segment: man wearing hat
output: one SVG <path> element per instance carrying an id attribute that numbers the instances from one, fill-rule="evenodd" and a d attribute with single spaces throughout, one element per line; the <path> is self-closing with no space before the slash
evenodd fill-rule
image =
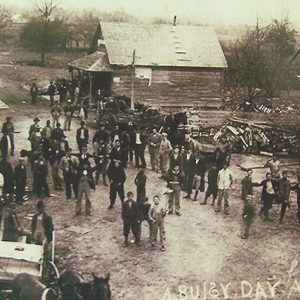
<path id="1" fill-rule="evenodd" d="M 52 106 L 54 102 L 54 97 L 56 89 L 55 84 L 54 86 L 53 81 L 50 81 L 50 83 L 48 87 L 47 92 L 50 98 L 50 106 Z"/>
<path id="2" fill-rule="evenodd" d="M 113 148 L 111 150 L 109 155 L 110 161 L 119 160 L 121 163 L 121 165 L 124 169 L 125 164 L 124 159 L 124 153 L 123 149 L 121 145 L 121 141 L 116 139 Z"/>
<path id="3" fill-rule="evenodd" d="M 22 230 L 16 213 L 16 204 L 12 201 L 9 205 L 9 210 L 7 215 L 5 216 L 4 221 L 4 225 L 3 236 L 2 240 L 4 241 L 17 242 L 18 238 L 21 234 Z"/>
<path id="4" fill-rule="evenodd" d="M 214 212 L 220 212 L 221 210 L 222 200 L 224 197 L 224 214 L 229 214 L 228 207 L 229 209 L 228 197 L 229 199 L 229 191 L 231 187 L 233 184 L 233 176 L 231 171 L 228 167 L 227 161 L 225 164 L 224 162 L 223 168 L 219 171 L 218 176 L 217 182 L 218 186 L 218 198 L 217 207 Z"/>
<path id="5" fill-rule="evenodd" d="M 38 88 L 36 84 L 37 83 L 33 83 L 30 89 L 31 103 L 33 105 L 35 105 L 37 101 L 38 92 Z"/>
<path id="6" fill-rule="evenodd" d="M 134 236 L 135 240 L 135 244 L 140 247 L 139 226 L 139 212 L 137 204 L 133 199 L 133 194 L 130 190 L 127 194 L 127 199 L 124 203 L 122 207 L 123 232 L 124 236 L 124 247 L 128 247 L 128 236 L 131 229 L 131 231 Z"/>
<path id="7" fill-rule="evenodd" d="M 159 149 L 162 138 L 161 134 L 157 132 L 157 130 L 158 129 L 154 128 L 152 129 L 152 133 L 150 133 L 148 140 L 149 151 L 151 164 L 152 170 L 153 171 L 159 172 Z"/>
<path id="8" fill-rule="evenodd" d="M 129 161 L 132 162 L 133 162 L 134 146 L 134 139 L 135 131 L 134 126 L 132 122 L 130 122 L 128 123 L 128 127 L 127 131 L 129 135 L 130 139 L 129 154 Z"/>
<path id="9" fill-rule="evenodd" d="M 253 198 L 253 187 L 255 186 L 259 186 L 260 184 L 252 182 L 252 173 L 253 173 L 252 169 L 248 169 L 247 172 L 246 176 L 242 179 L 241 183 L 242 185 L 242 191 L 241 198 L 244 203 L 243 211 L 242 215 L 243 221 L 243 225 L 242 232 L 240 236 L 243 239 L 247 239 L 249 235 L 249 231 L 255 215 L 255 208 Z"/>
<path id="10" fill-rule="evenodd" d="M 32 151 L 40 150 L 41 148 L 41 140 L 42 136 L 41 135 L 41 131 L 40 127 L 38 127 L 35 129 L 36 130 L 32 132 L 30 137 L 29 140 L 31 143 L 31 147 Z"/>
<path id="11" fill-rule="evenodd" d="M 112 209 L 114 206 L 117 194 L 117 192 L 119 196 L 122 203 L 124 202 L 125 195 L 124 190 L 124 184 L 126 180 L 126 175 L 123 168 L 122 169 L 121 162 L 118 160 L 113 160 L 115 161 L 111 162 L 109 166 L 107 171 L 107 175 L 110 181 L 110 204 L 108 208 L 108 209 Z"/>
<path id="12" fill-rule="evenodd" d="M 278 186 L 279 184 L 279 195 L 281 203 L 280 221 L 278 222 L 281 224 L 283 223 L 283 219 L 285 215 L 286 209 L 288 206 L 290 209 L 290 204 L 289 200 L 291 188 L 291 186 L 290 182 L 287 177 L 287 171 L 283 171 L 282 173 L 282 177 L 279 181 Z"/>
<path id="13" fill-rule="evenodd" d="M 163 178 L 165 178 L 167 173 L 169 162 L 169 157 L 171 150 L 172 152 L 172 147 L 170 142 L 167 138 L 167 133 L 163 132 L 162 135 L 162 139 L 160 145 L 159 151 L 160 157 L 160 163 L 162 175 Z"/>
<path id="14" fill-rule="evenodd" d="M 35 117 L 33 121 L 34 121 L 34 124 L 31 125 L 29 131 L 28 140 L 30 139 L 31 135 L 34 131 L 36 131 L 37 128 L 41 128 L 40 127 L 38 123 L 40 122 L 40 119 L 37 117 Z"/>
<path id="15" fill-rule="evenodd" d="M 3 135 L 5 135 L 9 137 L 11 148 L 11 155 L 14 155 L 14 148 L 15 150 L 14 141 L 14 126 L 12 121 L 12 117 L 6 117 L 6 122 L 3 123 L 2 130 Z"/>
<path id="16" fill-rule="evenodd" d="M 52 130 L 51 137 L 52 143 L 59 145 L 65 135 L 64 134 L 63 130 L 61 129 L 61 125 L 58 121 L 56 124 L 56 127 Z"/>
<path id="17" fill-rule="evenodd" d="M 182 169 L 182 156 L 180 152 L 179 145 L 174 145 L 173 150 L 170 155 L 170 164 L 169 168 L 172 169 L 177 165 L 178 166 Z"/>
<path id="18" fill-rule="evenodd" d="M 45 239 L 48 243 L 52 242 L 54 228 L 51 216 L 45 213 L 45 206 L 44 202 L 40 200 L 37 204 L 36 207 L 37 207 L 37 211 L 34 215 L 32 219 L 31 228 L 32 234 L 32 238 L 35 244 L 40 245 L 42 245 Z"/>
<path id="19" fill-rule="evenodd" d="M 151 223 L 150 227 L 151 245 L 153 250 L 157 249 L 156 248 L 156 244 L 158 229 L 160 233 L 160 237 L 161 251 L 165 251 L 165 247 L 164 243 L 166 234 L 165 231 L 164 223 L 164 219 L 166 215 L 166 210 L 164 206 L 161 203 L 158 195 L 154 195 L 153 198 L 153 203 L 150 208 L 149 213 L 149 219 Z"/>
<path id="20" fill-rule="evenodd" d="M 18 166 L 17 164 L 14 170 L 14 174 L 16 193 L 16 203 L 18 203 L 20 204 L 24 202 L 25 190 L 27 178 L 27 172 L 25 162 L 25 158 L 20 156 Z"/>
<path id="21" fill-rule="evenodd" d="M 211 205 L 214 205 L 215 201 L 217 198 L 218 192 L 218 188 L 217 183 L 218 173 L 217 164 L 215 163 L 213 163 L 211 167 L 208 171 L 207 182 L 208 180 L 208 186 L 205 195 L 204 201 L 199 204 L 204 205 L 208 204 L 207 203 L 207 200 L 212 194 L 213 198 Z"/>
<path id="22" fill-rule="evenodd" d="M 74 111 L 74 109 L 71 102 L 71 99 L 69 99 L 68 98 L 67 103 L 64 109 L 65 119 L 64 126 L 64 130 L 71 130 L 71 124 Z"/>
<path id="23" fill-rule="evenodd" d="M 53 126 L 54 128 L 57 122 L 58 124 L 60 116 L 62 115 L 64 110 L 63 111 L 63 107 L 57 102 L 59 101 L 55 101 L 53 106 L 51 107 L 50 112 L 52 116 L 53 124 Z"/>
<path id="24" fill-rule="evenodd" d="M 77 168 L 79 164 L 79 163 L 76 157 L 70 155 L 70 154 L 72 150 L 73 149 L 69 148 L 68 149 L 63 157 L 61 158 L 59 166 L 63 173 L 64 184 L 65 186 L 66 200 L 70 201 L 72 197 L 72 188 L 75 195 L 76 200 L 77 198 L 78 193 L 77 172 Z"/>
<path id="25" fill-rule="evenodd" d="M 43 127 L 42 132 L 42 137 L 44 137 L 48 139 L 49 140 L 50 140 L 53 128 L 52 129 L 50 120 L 48 120 L 46 121 L 46 125 L 47 126 Z"/>
<path id="26" fill-rule="evenodd" d="M 172 188 L 173 193 L 169 194 L 169 209 L 168 213 L 171 214 L 173 213 L 174 201 L 175 203 L 175 212 L 177 216 L 181 216 L 180 209 L 180 203 L 181 185 L 183 181 L 182 173 L 180 169 L 180 166 L 176 165 L 173 169 L 169 169 L 167 177 L 168 187 Z"/>
<path id="27" fill-rule="evenodd" d="M 196 201 L 199 192 L 204 192 L 205 190 L 205 175 L 206 169 L 204 156 L 199 152 L 197 152 L 195 156 L 196 156 L 195 161 L 195 173 L 194 178 L 195 194 L 193 200 L 194 201 Z"/>
<path id="28" fill-rule="evenodd" d="M 60 169 L 59 166 L 61 158 L 63 157 L 65 152 L 59 148 L 59 144 L 53 143 L 52 148 L 50 154 L 50 162 L 52 169 L 52 178 L 53 182 L 54 190 L 61 191 L 63 190 L 63 180 L 60 173 Z"/>
<path id="29" fill-rule="evenodd" d="M 92 205 L 90 199 L 90 191 L 91 189 L 95 190 L 95 185 L 93 177 L 93 168 L 91 168 L 89 164 L 82 164 L 84 165 L 79 165 L 79 167 L 77 167 L 77 171 L 78 189 L 78 194 L 76 206 L 76 216 L 79 216 L 81 213 L 81 206 L 83 195 L 85 195 L 85 212 L 86 214 L 91 216 L 92 215 L 91 210 Z M 75 166 L 71 160 L 70 163 L 74 168 Z"/>
<path id="30" fill-rule="evenodd" d="M 37 197 L 41 198 L 43 196 L 43 192 L 45 197 L 50 197 L 48 184 L 47 182 L 48 170 L 47 166 L 46 161 L 42 154 L 41 153 L 33 163 L 33 174 L 34 190 L 37 194 Z"/>
<path id="31" fill-rule="evenodd" d="M 187 193 L 187 195 L 183 198 L 185 198 L 189 199 L 191 195 L 193 187 L 193 183 L 195 174 L 195 166 L 196 166 L 194 153 L 193 155 L 192 150 L 189 146 L 186 146 L 182 158 L 182 164 L 184 176 L 184 189 Z"/>
<path id="32" fill-rule="evenodd" d="M 101 145 L 106 144 L 106 146 L 109 142 L 109 137 L 108 133 L 105 128 L 105 124 L 104 123 L 100 123 L 99 126 L 100 127 L 95 133 L 92 140 L 93 143 L 94 153 L 97 153 L 98 148 L 101 143 Z"/>
<path id="33" fill-rule="evenodd" d="M 89 131 L 85 126 L 85 122 L 83 121 L 82 120 L 80 128 L 77 129 L 76 134 L 76 139 L 79 150 L 81 151 L 81 150 L 83 146 L 87 146 L 89 138 Z"/>
<path id="34" fill-rule="evenodd" d="M 142 168 L 146 169 L 146 164 L 144 154 L 145 149 L 146 145 L 146 141 L 145 137 L 139 128 L 136 128 L 135 132 L 133 136 L 134 149 L 135 157 L 135 164 L 137 168 L 140 166 L 139 162 L 140 163 L 141 161 L 141 164 Z"/>

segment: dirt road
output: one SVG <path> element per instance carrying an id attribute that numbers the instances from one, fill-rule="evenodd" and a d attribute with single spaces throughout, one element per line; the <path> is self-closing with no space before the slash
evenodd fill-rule
<path id="1" fill-rule="evenodd" d="M 257 217 L 249 239 L 245 241 L 239 238 L 241 217 L 240 182 L 244 175 L 236 165 L 243 163 L 261 165 L 266 161 L 267 157 L 233 155 L 231 167 L 236 181 L 230 193 L 230 215 L 216 214 L 210 206 L 199 206 L 203 193 L 197 202 L 181 199 L 182 217 L 172 215 L 166 217 L 166 252 L 151 251 L 147 225 L 143 223 L 142 236 L 142 247 L 136 247 L 133 243 L 127 249 L 123 249 L 122 224 L 120 216 L 121 206 L 119 201 L 113 210 L 107 210 L 109 202 L 108 188 L 101 185 L 92 194 L 93 216 L 82 216 L 75 218 L 75 199 L 67 203 L 63 192 L 54 192 L 56 196 L 46 200 L 47 210 L 53 217 L 57 239 L 56 258 L 60 270 L 69 267 L 79 270 L 85 278 L 90 278 L 90 271 L 99 274 L 109 271 L 111 275 L 111 287 L 114 300 L 213 299 L 212 295 L 219 296 L 219 299 L 268 299 L 279 299 L 287 289 L 286 284 L 291 261 L 299 254 L 299 238 L 300 228 L 296 221 L 296 206 L 294 193 L 292 193 L 292 207 L 287 212 L 284 225 L 278 225 L 279 207 L 274 207 L 271 214 L 274 223 L 265 222 Z M 13 115 L 16 130 L 22 132 L 16 135 L 16 154 L 22 149 L 29 149 L 28 129 L 35 115 L 40 117 L 42 127 L 49 116 L 47 109 L 33 108 L 25 104 L 0 113 L 2 122 L 7 115 Z M 147 194 L 151 199 L 153 194 L 158 193 L 163 197 L 165 183 L 153 172 L 147 169 Z M 135 191 L 133 180 L 138 171 L 131 165 L 127 170 L 126 191 Z M 27 205 L 17 207 L 21 217 L 34 212 L 35 199 L 31 199 Z M 73 149 L 77 149 L 74 133 L 79 123 L 73 125 L 72 131 L 66 133 Z M 85 234 L 71 232 L 66 229 L 74 224 L 84 230 L 91 230 Z M 266 170 L 258 170 L 253 173 L 254 180 L 262 180 Z M 261 188 L 256 188 L 257 209 L 260 205 L 259 198 Z M 29 228 L 31 222 L 25 218 L 21 218 L 24 226 Z M 291 169 L 289 174 L 290 180 L 295 180 L 295 170 Z M 278 280 L 282 280 L 274 291 L 269 287 L 275 284 Z M 10 159 L 14 165 L 17 156 Z M 49 178 L 50 190 L 52 189 L 52 182 Z M 300 295 L 295 297 L 290 299 L 300 299 Z M 215 288 L 211 282 L 216 282 Z M 262 283 L 259 288 L 257 282 Z M 294 278 L 300 280 L 300 276 Z"/>

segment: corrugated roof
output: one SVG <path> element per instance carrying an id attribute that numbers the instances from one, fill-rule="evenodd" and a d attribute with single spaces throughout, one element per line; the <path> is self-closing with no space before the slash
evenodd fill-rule
<path id="1" fill-rule="evenodd" d="M 68 64 L 68 66 L 90 72 L 110 72 L 113 70 L 110 66 L 108 58 L 106 53 L 98 51 L 95 52 L 82 58 L 76 60 Z"/>
<path id="2" fill-rule="evenodd" d="M 179 25 L 175 26 L 169 25 L 138 25 L 123 23 L 111 23 L 103 22 L 101 25 L 103 35 L 109 58 L 110 64 L 121 65 L 128 65 L 132 64 L 134 48 L 136 53 L 135 65 L 146 66 L 167 66 L 190 67 L 203 67 L 226 68 L 227 64 L 225 57 L 217 37 L 213 29 L 206 26 L 185 26 Z"/>

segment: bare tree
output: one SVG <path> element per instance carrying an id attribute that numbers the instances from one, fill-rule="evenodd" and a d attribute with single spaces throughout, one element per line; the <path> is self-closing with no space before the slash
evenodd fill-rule
<path id="1" fill-rule="evenodd" d="M 47 52 L 48 44 L 47 45 L 48 37 L 49 24 L 54 13 L 57 8 L 57 6 L 54 0 L 36 0 L 36 9 L 40 16 L 42 21 L 43 29 L 43 33 L 41 37 L 42 38 L 41 57 L 41 66 L 45 66 L 45 56 Z"/>

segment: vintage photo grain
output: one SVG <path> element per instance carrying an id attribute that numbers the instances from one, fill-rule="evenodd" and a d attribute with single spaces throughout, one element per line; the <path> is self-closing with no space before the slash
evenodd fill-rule
<path id="1" fill-rule="evenodd" d="M 0 300 L 277 300 L 300 300 L 300 262 L 299 245 L 300 223 L 300 2 L 296 0 L 111 0 L 0 0 Z"/>

